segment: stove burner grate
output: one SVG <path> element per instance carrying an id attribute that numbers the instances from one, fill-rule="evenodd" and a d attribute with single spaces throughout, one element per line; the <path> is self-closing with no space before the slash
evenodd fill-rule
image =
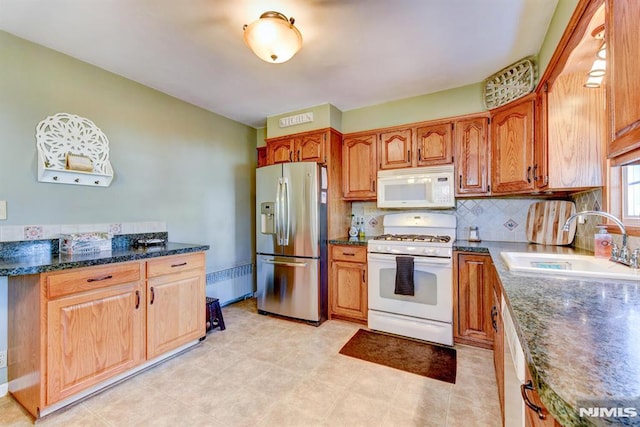
<path id="1" fill-rule="evenodd" d="M 436 236 L 430 235 L 408 234 L 385 234 L 378 236 L 375 240 L 395 241 L 418 242 L 426 242 L 443 243 L 447 243 L 451 240 L 451 236 Z"/>

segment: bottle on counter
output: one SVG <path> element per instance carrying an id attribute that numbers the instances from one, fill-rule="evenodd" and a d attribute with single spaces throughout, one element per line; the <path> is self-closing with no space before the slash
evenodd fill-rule
<path id="1" fill-rule="evenodd" d="M 364 218 L 360 218 L 360 221 L 358 231 L 358 235 L 359 239 L 364 239 L 365 237 L 365 231 Z"/>
<path id="2" fill-rule="evenodd" d="M 594 256 L 600 258 L 610 258 L 612 250 L 612 237 L 607 231 L 605 226 L 598 226 L 599 232 L 595 234 L 594 239 Z"/>

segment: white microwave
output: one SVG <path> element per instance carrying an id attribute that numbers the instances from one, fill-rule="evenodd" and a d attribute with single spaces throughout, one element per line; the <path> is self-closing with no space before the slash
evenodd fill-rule
<path id="1" fill-rule="evenodd" d="M 435 208 L 442 209 L 455 207 L 454 186 L 454 165 L 439 166 L 386 170 L 378 171 L 377 180 L 377 206 L 381 208 Z"/>

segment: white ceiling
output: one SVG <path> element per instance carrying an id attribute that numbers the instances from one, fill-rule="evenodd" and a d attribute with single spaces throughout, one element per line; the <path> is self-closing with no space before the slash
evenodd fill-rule
<path id="1" fill-rule="evenodd" d="M 433 92 L 478 82 L 521 58 L 538 53 L 558 0 L 203 0 L 0 0 L 0 29 L 90 63 L 224 116 L 255 127 L 264 126 L 265 117 L 330 102 L 342 111 Z M 258 59 L 243 42 L 242 28 L 268 10 L 275 10 L 293 18 L 304 39 L 303 48 L 291 61 L 281 64 L 269 64 Z"/>

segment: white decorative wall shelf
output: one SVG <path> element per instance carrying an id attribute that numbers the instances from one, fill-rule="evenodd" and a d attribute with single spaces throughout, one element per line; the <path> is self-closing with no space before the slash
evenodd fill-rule
<path id="1" fill-rule="evenodd" d="M 38 154 L 38 181 L 44 182 L 107 187 L 111 184 L 113 177 L 113 170 L 109 161 L 109 143 L 105 134 L 90 120 L 79 116 L 66 113 L 58 113 L 43 120 L 36 127 L 36 142 Z"/>

